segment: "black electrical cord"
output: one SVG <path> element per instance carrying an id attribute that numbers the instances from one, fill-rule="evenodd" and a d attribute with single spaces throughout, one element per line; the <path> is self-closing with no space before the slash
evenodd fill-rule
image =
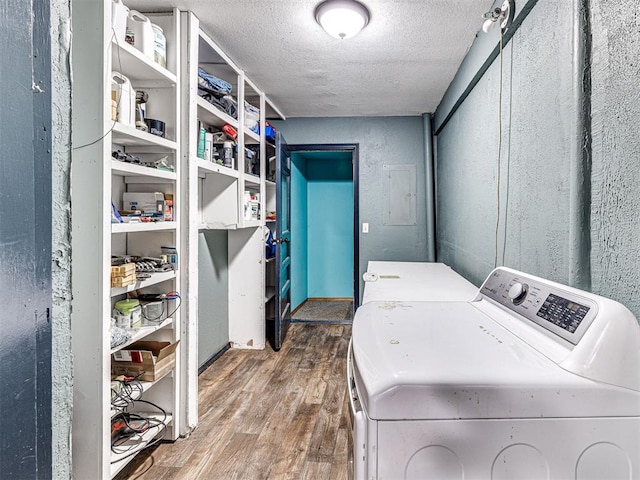
<path id="1" fill-rule="evenodd" d="M 72 151 L 78 150 L 95 144 L 104 138 L 112 132 L 116 125 L 117 121 L 115 119 L 112 123 L 112 125 L 106 133 L 97 139 L 91 142 L 72 148 Z M 110 48 L 109 44 L 115 39 L 119 46 L 115 30 L 112 26 L 112 36 L 109 43 L 107 48 Z M 122 67 L 121 62 L 119 48 L 117 52 L 119 67 L 122 72 Z M 118 96 L 116 107 L 118 109 L 121 97 L 121 96 Z"/>
<path id="2" fill-rule="evenodd" d="M 113 408 L 120 412 L 136 401 L 140 399 L 143 393 L 143 389 L 142 384 L 138 381 L 136 376 L 133 380 L 123 381 L 117 380 L 121 385 L 119 390 L 112 388 L 111 400 L 111 404 Z"/>
<path id="3" fill-rule="evenodd" d="M 167 413 L 163 408 L 152 402 L 145 400 L 139 399 L 134 402 L 147 404 L 159 410 L 163 415 L 162 420 L 146 416 L 136 413 L 123 412 L 113 418 L 112 421 L 122 420 L 130 431 L 126 434 L 120 436 L 112 442 L 111 448 L 112 452 L 119 455 L 127 454 L 110 463 L 116 463 L 158 443 L 164 439 L 164 432 L 166 432 Z M 154 428 L 159 429 L 155 436 L 162 432 L 162 436 L 155 438 L 148 443 L 141 447 L 138 443 L 124 447 L 126 442 L 136 435 L 147 432 Z M 131 423 L 132 419 L 144 422 L 137 425 Z"/>

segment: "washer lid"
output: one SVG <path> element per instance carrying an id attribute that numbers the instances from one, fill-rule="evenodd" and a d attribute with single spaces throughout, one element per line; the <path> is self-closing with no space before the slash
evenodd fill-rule
<path id="1" fill-rule="evenodd" d="M 480 309 L 487 301 L 475 302 L 408 302 L 398 303 L 374 302 L 361 306 L 356 313 L 353 326 L 354 377 L 361 401 L 371 419 L 537 418 L 544 417 L 575 417 L 609 415 L 640 415 L 640 402 L 637 392 L 592 381 L 566 371 L 495 322 Z M 486 311 L 496 315 L 510 315 L 489 305 Z"/>
<path id="2" fill-rule="evenodd" d="M 369 261 L 367 273 L 372 274 L 374 280 L 366 281 L 364 291 L 362 304 L 374 301 L 470 301 L 478 294 L 478 288 L 446 265 L 442 263 Z"/>

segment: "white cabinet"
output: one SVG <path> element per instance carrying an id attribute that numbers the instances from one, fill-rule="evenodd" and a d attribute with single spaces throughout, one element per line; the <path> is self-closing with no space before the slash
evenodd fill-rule
<path id="1" fill-rule="evenodd" d="M 181 432 L 181 310 L 178 299 L 163 304 L 169 319 L 150 319 L 144 327 L 129 330 L 131 338 L 125 343 L 111 348 L 111 317 L 116 302 L 140 294 L 160 294 L 174 292 L 187 296 L 183 288 L 182 249 L 184 217 L 182 182 L 180 96 L 180 26 L 178 10 L 165 14 L 148 15 L 151 22 L 162 28 L 167 43 L 167 63 L 165 68 L 129 44 L 117 40 L 111 27 L 111 1 L 93 2 L 73 1 L 73 149 L 71 186 L 73 235 L 72 250 L 73 313 L 72 318 L 74 375 L 73 466 L 74 478 L 111 478 L 129 462 L 137 452 L 156 437 L 174 441 Z M 161 408 L 141 403 L 127 410 L 158 419 L 161 425 L 149 428 L 115 449 L 111 442 L 112 418 L 116 412 L 112 405 L 111 376 L 111 355 L 139 340 L 166 342 L 177 345 L 175 368 L 170 369 L 152 382 L 141 382 L 142 398 Z M 164 121 L 164 137 L 137 129 L 134 124 L 112 119 L 112 81 L 115 71 L 129 79 L 132 90 L 147 94 L 146 117 Z M 163 247 L 174 247 L 178 253 L 178 262 L 173 269 L 148 272 L 134 284 L 111 288 L 111 256 L 161 257 Z M 161 193 L 163 198 L 174 202 L 170 218 L 168 208 L 160 214 L 165 221 L 151 215 L 137 218 L 140 222 L 112 223 L 112 206 L 124 211 L 123 198 L 124 192 Z M 117 111 L 124 107 L 125 94 L 115 101 Z M 114 151 L 120 151 L 119 160 L 111 156 Z"/>

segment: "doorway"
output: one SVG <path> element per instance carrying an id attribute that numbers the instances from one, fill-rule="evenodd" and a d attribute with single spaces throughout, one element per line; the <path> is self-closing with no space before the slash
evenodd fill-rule
<path id="1" fill-rule="evenodd" d="M 291 293 L 292 323 L 351 323 L 358 298 L 358 207 L 357 145 L 290 145 L 291 159 Z"/>

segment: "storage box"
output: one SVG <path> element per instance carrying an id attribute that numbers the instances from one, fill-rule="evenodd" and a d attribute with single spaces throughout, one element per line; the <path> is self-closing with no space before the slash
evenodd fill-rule
<path id="1" fill-rule="evenodd" d="M 173 369 L 175 365 L 176 349 L 178 345 L 179 341 L 174 343 L 167 342 L 147 341 L 140 341 L 134 343 L 127 347 L 112 354 L 111 373 L 115 376 L 122 375 L 135 377 L 144 371 L 144 374 L 137 378 L 142 381 L 156 381 Z"/>
<path id="2" fill-rule="evenodd" d="M 160 213 L 164 219 L 164 213 L 165 207 L 164 203 L 165 199 L 164 194 L 160 192 L 141 193 L 135 192 L 125 192 L 123 195 L 123 210 L 128 211 L 140 211 L 146 213 L 160 212 Z"/>

